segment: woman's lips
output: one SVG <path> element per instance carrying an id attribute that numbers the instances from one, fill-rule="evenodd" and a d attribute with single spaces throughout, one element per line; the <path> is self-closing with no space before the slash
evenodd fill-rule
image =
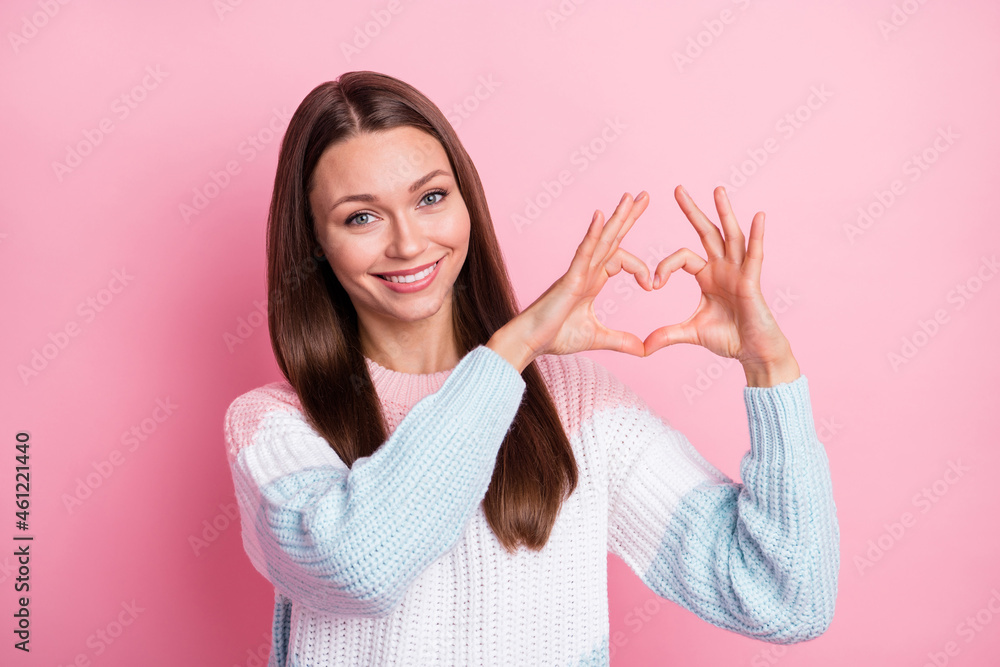
<path id="1" fill-rule="evenodd" d="M 441 259 L 429 265 L 432 267 L 429 274 L 419 279 L 408 282 L 395 282 L 379 276 L 380 281 L 388 288 L 399 293 L 406 293 L 419 291 L 427 287 L 433 282 L 440 270 Z"/>
<path id="2" fill-rule="evenodd" d="M 380 274 L 375 274 L 381 277 L 398 276 L 404 276 L 416 274 L 436 264 L 440 259 L 434 262 L 428 263 L 424 265 L 405 270 L 388 272 Z"/>

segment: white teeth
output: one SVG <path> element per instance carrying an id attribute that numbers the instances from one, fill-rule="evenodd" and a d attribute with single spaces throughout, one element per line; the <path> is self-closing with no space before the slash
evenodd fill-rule
<path id="1" fill-rule="evenodd" d="M 379 276 L 383 279 L 395 283 L 410 283 L 425 278 L 433 272 L 438 262 L 435 262 L 434 264 L 423 271 L 414 274 L 403 276 Z"/>

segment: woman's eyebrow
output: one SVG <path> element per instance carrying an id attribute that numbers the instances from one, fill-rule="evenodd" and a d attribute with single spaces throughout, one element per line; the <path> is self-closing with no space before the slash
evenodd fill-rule
<path id="1" fill-rule="evenodd" d="M 377 201 L 377 197 L 370 194 L 357 194 L 343 197 L 337 200 L 328 210 L 328 214 L 343 203 L 355 201 L 365 202 L 369 203 Z M 418 190 L 433 178 L 440 175 L 450 175 L 442 169 L 436 169 L 426 174 L 410 185 L 408 189 L 411 193 Z"/>

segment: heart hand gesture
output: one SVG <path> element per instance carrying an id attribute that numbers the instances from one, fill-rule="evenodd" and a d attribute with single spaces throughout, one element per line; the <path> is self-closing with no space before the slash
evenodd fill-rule
<path id="1" fill-rule="evenodd" d="M 562 355 L 588 350 L 607 349 L 645 357 L 666 346 L 681 343 L 700 345 L 718 355 L 740 360 L 751 386 L 766 386 L 795 380 L 801 374 L 790 347 L 761 295 L 760 274 L 763 252 L 764 214 L 760 211 L 752 221 L 748 248 L 722 186 L 715 189 L 715 197 L 726 238 L 698 208 L 681 185 L 674 190 L 678 203 L 701 237 L 708 256 L 707 261 L 685 247 L 661 260 L 652 276 L 643 262 L 620 247 L 620 242 L 647 206 L 650 198 L 645 191 L 633 200 L 627 192 L 606 224 L 600 209 L 595 214 L 566 274 L 504 328 L 512 332 L 520 369 L 541 353 Z M 657 328 L 642 341 L 633 333 L 608 329 L 597 318 L 592 304 L 610 277 L 624 270 L 634 276 L 639 285 L 649 292 L 664 286 L 672 273 L 680 268 L 695 276 L 703 293 L 696 311 L 684 322 Z"/>
<path id="2" fill-rule="evenodd" d="M 582 351 L 602 349 L 617 351 L 640 357 L 646 356 L 643 341 L 633 333 L 608 329 L 598 319 L 592 304 L 610 277 L 624 270 L 632 274 L 644 289 L 652 291 L 652 279 L 645 263 L 619 246 L 622 239 L 645 209 L 649 200 L 648 193 L 642 192 L 634 199 L 626 192 L 607 223 L 600 209 L 595 212 L 586 235 L 576 251 L 569 270 L 512 322 L 522 325 L 520 339 L 528 349 L 530 358 L 543 354 L 564 355 Z"/>
<path id="3" fill-rule="evenodd" d="M 752 220 L 748 246 L 734 215 L 724 188 L 720 186 L 713 191 L 725 237 L 695 204 L 683 187 L 678 186 L 674 193 L 679 205 L 698 233 L 707 252 L 707 262 L 688 248 L 682 248 L 662 260 L 655 269 L 653 286 L 656 290 L 663 286 L 674 271 L 682 269 L 694 276 L 702 292 L 700 302 L 694 313 L 685 322 L 656 328 L 644 341 L 645 356 L 649 355 L 663 347 L 680 343 L 698 344 L 721 356 L 738 359 L 748 374 L 783 382 L 794 380 L 799 374 L 789 343 L 778 327 L 761 293 L 760 276 L 763 254 L 764 212 L 758 212 Z"/>

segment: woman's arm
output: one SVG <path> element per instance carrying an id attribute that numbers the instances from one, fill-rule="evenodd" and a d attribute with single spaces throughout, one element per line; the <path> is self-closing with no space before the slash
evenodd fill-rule
<path id="1" fill-rule="evenodd" d="M 718 627 L 772 643 L 792 643 L 815 638 L 827 629 L 834 613 L 839 567 L 839 530 L 827 456 L 815 432 L 807 378 L 802 374 L 795 380 L 769 387 L 744 387 L 744 394 L 750 434 L 750 451 L 743 457 L 740 469 L 743 483 L 735 483 L 706 461 L 685 437 L 635 396 L 632 409 L 623 413 L 603 412 L 594 422 L 609 449 L 610 463 L 609 551 L 621 557 L 653 592 L 678 604 Z M 622 418 L 632 422 L 623 429 Z"/>
<path id="2" fill-rule="evenodd" d="M 461 359 L 438 391 L 417 402 L 382 446 L 370 456 L 359 458 L 349 470 L 330 446 L 289 403 L 288 396 L 272 388 L 260 388 L 238 397 L 227 410 L 225 421 L 228 455 L 241 516 L 244 547 L 253 565 L 284 596 L 318 610 L 350 616 L 385 616 L 399 603 L 412 580 L 455 544 L 488 488 L 499 449 L 518 409 L 526 384 L 516 368 L 491 349 L 480 345 Z"/>
<path id="3" fill-rule="evenodd" d="M 629 418 L 637 422 L 635 429 L 605 425 L 610 451 L 626 451 L 611 462 L 609 550 L 621 556 L 651 589 L 716 625 L 769 642 L 789 643 L 817 637 L 830 625 L 834 608 L 839 568 L 839 532 L 827 458 L 815 432 L 807 383 L 762 295 L 759 284 L 763 257 L 764 212 L 755 214 L 748 239 L 742 234 L 723 186 L 714 190 L 722 231 L 698 208 L 685 190 L 678 185 L 674 197 L 702 240 L 707 260 L 685 247 L 663 259 L 654 271 L 653 288 L 660 289 L 675 270 L 694 275 L 702 292 L 698 308 L 686 321 L 657 328 L 643 341 L 646 357 L 663 347 L 682 343 L 700 345 L 721 356 L 735 358 L 742 363 L 749 384 L 744 391 L 752 447 L 741 463 L 742 484 L 734 483 L 705 461 L 680 433 L 658 418 L 639 400 Z"/>

